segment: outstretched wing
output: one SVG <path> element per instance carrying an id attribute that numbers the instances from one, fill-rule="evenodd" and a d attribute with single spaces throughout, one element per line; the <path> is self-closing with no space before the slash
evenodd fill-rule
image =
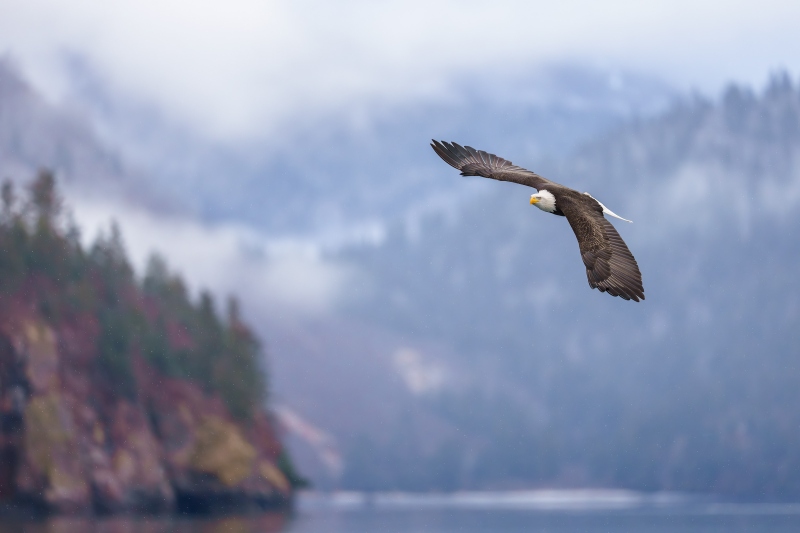
<path id="1" fill-rule="evenodd" d="M 540 190 L 549 186 L 561 186 L 544 178 L 535 173 L 515 165 L 508 161 L 493 154 L 478 150 L 468 146 L 463 147 L 455 143 L 441 142 L 433 140 L 431 145 L 435 152 L 447 163 L 460 171 L 463 176 L 481 176 L 497 180 L 517 183 L 535 188 Z"/>
<path id="2" fill-rule="evenodd" d="M 618 296 L 624 299 L 637 301 L 645 299 L 641 274 L 635 259 L 614 227 L 603 215 L 601 206 L 597 202 L 585 201 L 567 201 L 559 205 L 576 235 L 590 286 L 613 296 Z"/>

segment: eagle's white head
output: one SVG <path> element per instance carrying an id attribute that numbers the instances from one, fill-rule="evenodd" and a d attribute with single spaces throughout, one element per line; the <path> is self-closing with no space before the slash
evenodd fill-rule
<path id="1" fill-rule="evenodd" d="M 531 195 L 530 204 L 534 205 L 544 211 L 551 213 L 555 212 L 556 208 L 556 200 L 553 194 L 548 191 L 543 189 L 536 193 Z"/>

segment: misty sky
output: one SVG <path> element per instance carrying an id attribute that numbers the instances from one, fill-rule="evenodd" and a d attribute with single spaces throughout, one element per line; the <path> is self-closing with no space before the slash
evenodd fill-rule
<path id="1" fill-rule="evenodd" d="M 659 76 L 681 89 L 699 89 L 713 94 L 730 79 L 761 86 L 771 71 L 783 67 L 796 74 L 800 65 L 799 2 L 766 0 L 751 2 L 676 0 L 649 2 L 614 0 L 601 3 L 583 0 L 555 2 L 495 1 L 491 2 L 419 1 L 393 2 L 332 2 L 231 0 L 224 2 L 166 0 L 108 1 L 74 0 L 0 0 L 0 52 L 11 56 L 38 87 L 57 100 L 70 90 L 64 66 L 66 57 L 82 57 L 110 89 L 155 105 L 171 118 L 210 137 L 231 140 L 278 129 L 283 121 L 307 120 L 359 106 L 425 98 L 446 98 L 454 85 L 470 79 L 494 77 L 498 84 L 538 65 L 567 61 L 608 69 L 634 70 Z"/>

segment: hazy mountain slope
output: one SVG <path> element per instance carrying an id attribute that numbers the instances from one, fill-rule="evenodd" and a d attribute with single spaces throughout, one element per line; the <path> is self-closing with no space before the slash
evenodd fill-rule
<path id="1" fill-rule="evenodd" d="M 0 57 L 0 179 L 27 180 L 41 167 L 53 170 L 62 184 L 68 197 L 121 198 L 132 204 L 140 204 L 152 209 L 165 207 L 168 203 L 153 193 L 132 164 L 124 160 L 117 151 L 100 140 L 88 118 L 69 106 L 57 105 L 46 101 L 37 90 L 26 82 L 19 68 L 10 60 Z"/>
<path id="2" fill-rule="evenodd" d="M 74 180 L 79 175 L 86 179 L 90 176 L 117 176 L 122 173 L 120 161 L 110 153 L 99 148 L 93 140 L 86 124 L 64 112 L 49 105 L 29 86 L 24 81 L 8 61 L 0 61 L 0 163 L 3 175 L 28 177 L 40 167 L 47 166 L 58 170 L 68 180 Z"/>
<path id="3" fill-rule="evenodd" d="M 474 438 L 489 441 L 481 450 L 451 450 L 458 458 L 453 474 L 461 484 L 484 486 L 511 484 L 601 484 L 653 489 L 712 491 L 765 496 L 800 494 L 799 454 L 791 444 L 799 438 L 800 396 L 797 389 L 800 304 L 800 284 L 795 273 L 800 256 L 800 219 L 795 212 L 800 199 L 800 93 L 786 77 L 776 76 L 762 95 L 732 86 L 719 102 L 689 100 L 656 119 L 635 122 L 589 145 L 550 171 L 549 177 L 592 194 L 635 224 L 614 223 L 642 266 L 647 300 L 637 305 L 589 290 L 572 231 L 563 219 L 546 215 L 528 205 L 528 189 L 500 183 L 455 215 L 427 216 L 417 226 L 393 231 L 380 247 L 354 250 L 347 256 L 364 274 L 349 308 L 358 316 L 407 334 L 436 338 L 453 346 L 462 372 L 489 361 L 498 370 L 493 384 L 474 369 L 475 388 L 429 398 L 430 406 Z M 500 143 L 475 144 L 528 167 L 528 162 Z M 441 162 L 441 179 L 458 181 L 463 179 Z M 369 485 L 369 473 L 347 478 L 353 486 Z"/>
<path id="4" fill-rule="evenodd" d="M 318 489 L 342 487 L 342 473 L 356 464 L 351 456 L 356 453 L 362 460 L 357 467 L 369 469 L 372 475 L 366 482 L 369 489 L 383 489 L 396 486 L 397 465 L 402 464 L 409 482 L 399 486 L 410 488 L 423 476 L 436 479 L 437 457 L 443 445 L 463 441 L 454 423 L 421 400 L 445 388 L 460 387 L 461 372 L 441 364 L 446 359 L 453 360 L 446 347 L 420 338 L 410 338 L 362 322 L 327 316 L 310 319 L 270 316 L 264 325 L 264 337 L 269 339 L 270 367 L 273 378 L 273 401 L 282 407 L 278 410 L 289 431 L 288 444 L 303 474 L 312 478 Z M 302 427 L 287 417 L 300 419 Z"/>
<path id="5" fill-rule="evenodd" d="M 609 72 L 591 68 L 555 66 L 507 76 L 501 84 L 489 79 L 454 80 L 444 93 L 408 102 L 368 101 L 321 116 L 300 116 L 286 125 L 264 124 L 264 137 L 247 140 L 211 140 L 169 121 L 159 110 L 128 95 L 113 93 L 86 64 L 76 59 L 72 65 L 76 87 L 74 96 L 112 144 L 119 147 L 125 158 L 148 170 L 149 180 L 164 194 L 176 199 L 205 221 L 238 221 L 274 233 L 320 237 L 329 241 L 368 226 L 395 219 L 426 206 L 466 195 L 464 190 L 438 178 L 438 165 L 419 153 L 420 139 L 435 137 L 469 137 L 475 139 L 501 139 L 525 155 L 539 161 L 564 153 L 592 136 L 634 115 L 648 115 L 665 107 L 675 94 L 667 84 L 639 74 Z"/>

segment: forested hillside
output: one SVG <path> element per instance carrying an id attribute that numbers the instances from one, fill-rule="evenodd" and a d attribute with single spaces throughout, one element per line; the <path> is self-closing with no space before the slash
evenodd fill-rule
<path id="1" fill-rule="evenodd" d="M 735 494 L 753 497 L 796 497 L 800 492 L 800 451 L 791 444 L 800 440 L 800 287 L 796 273 L 800 258 L 800 89 L 785 75 L 775 75 L 762 93 L 732 85 L 719 100 L 691 97 L 657 118 L 635 121 L 587 145 L 547 171 L 546 177 L 591 194 L 635 224 L 613 221 L 641 265 L 647 300 L 636 305 L 589 289 L 573 233 L 565 221 L 528 206 L 529 188 L 494 182 L 471 205 L 396 227 L 381 246 L 354 249 L 344 255 L 361 273 L 349 307 L 353 315 L 410 336 L 438 339 L 451 345 L 458 355 L 446 362 L 472 380 L 420 399 L 464 434 L 435 453 L 451 459 L 435 478 L 412 477 L 396 463 L 374 459 L 369 468 L 360 463 L 364 454 L 352 453 L 349 486 L 368 486 L 375 472 L 404 486 L 466 486 L 593 485 Z M 531 166 L 499 142 L 474 146 L 495 153 L 523 166 Z M 463 178 L 442 162 L 441 180 L 478 180 L 483 178 Z M 471 138 L 445 139 L 472 145 Z"/>
<path id="2" fill-rule="evenodd" d="M 163 258 L 153 257 L 143 278 L 137 278 L 126 257 L 121 235 L 115 225 L 86 249 L 80 241 L 80 233 L 67 216 L 52 173 L 43 170 L 21 195 L 10 181 L 2 186 L 0 221 L 0 503 L 33 505 L 46 510 L 164 510 L 169 509 L 202 510 L 219 505 L 275 505 L 288 502 L 295 476 L 265 407 L 267 391 L 263 356 L 258 340 L 241 318 L 236 300 L 231 298 L 222 318 L 209 292 L 193 302 L 180 275 L 170 272 Z"/>

